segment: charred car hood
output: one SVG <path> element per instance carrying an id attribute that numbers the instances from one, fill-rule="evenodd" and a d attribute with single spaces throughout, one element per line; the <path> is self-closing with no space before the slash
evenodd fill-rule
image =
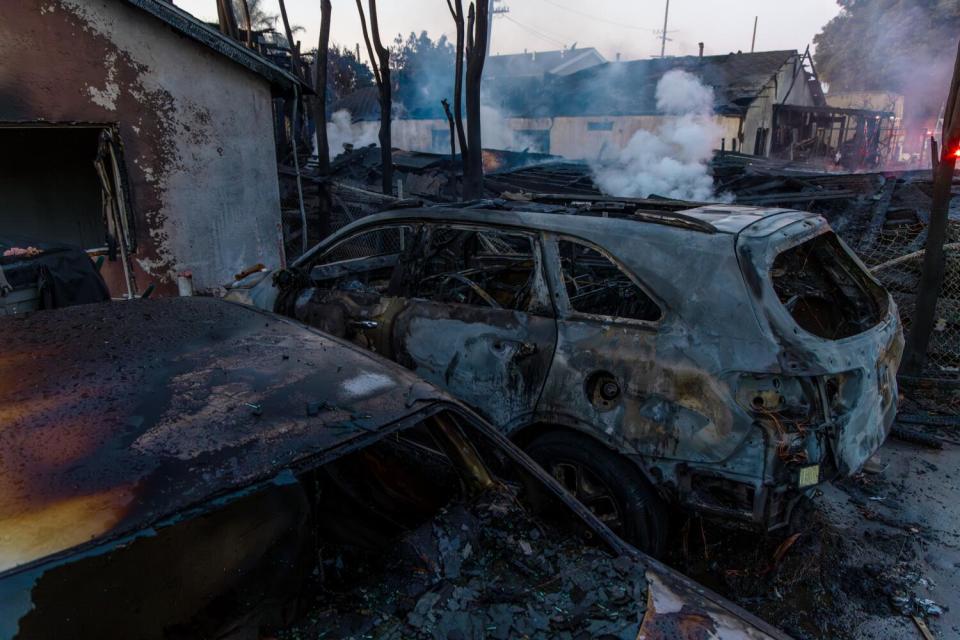
<path id="1" fill-rule="evenodd" d="M 0 329 L 5 341 L 0 366 L 0 573 L 88 542 L 108 539 L 145 528 L 190 506 L 296 466 L 298 462 L 343 448 L 444 396 L 400 368 L 284 318 L 213 299 L 193 298 L 95 304 L 2 319 Z"/>

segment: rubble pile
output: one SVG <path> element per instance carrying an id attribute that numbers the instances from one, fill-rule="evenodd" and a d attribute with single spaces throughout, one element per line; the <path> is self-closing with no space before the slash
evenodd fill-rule
<path id="1" fill-rule="evenodd" d="M 355 565 L 344 573 L 351 586 L 343 591 L 324 590 L 302 623 L 280 634 L 286 640 L 329 637 L 348 638 L 555 638 L 571 640 L 581 638 L 636 639 L 644 611 L 647 585 L 642 568 L 629 558 L 614 558 L 600 549 L 585 546 L 579 537 L 560 533 L 530 516 L 508 488 L 489 492 L 471 504 L 453 503 L 432 520 L 406 534 L 382 559 L 368 558 L 360 571 Z M 338 554 L 327 562 L 323 573 L 329 574 L 345 567 L 343 558 Z"/>

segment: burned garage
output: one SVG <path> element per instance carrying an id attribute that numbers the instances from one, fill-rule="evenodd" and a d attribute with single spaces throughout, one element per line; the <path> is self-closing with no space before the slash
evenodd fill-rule
<path id="1" fill-rule="evenodd" d="M 960 182 L 960 14 L 950 3 L 842 1 L 814 8 L 772 0 L 754 13 L 699 0 L 676 0 L 654 7 L 620 1 L 510 0 L 12 0 L 0 26 L 0 467 L 0 639 L 302 640 L 345 639 L 859 640 L 960 638 Z"/>
<path id="2" fill-rule="evenodd" d="M 282 263 L 273 96 L 297 92 L 298 79 L 167 1 L 158 0 L 51 2 L 14 2 L 5 7 L 0 34 L 0 145 L 4 150 L 0 178 L 0 233 L 65 242 L 109 256 L 102 270 L 114 296 L 142 294 L 150 284 L 175 292 L 178 273 L 189 272 L 197 289 L 215 289 L 244 268 L 260 262 L 274 266 Z"/>

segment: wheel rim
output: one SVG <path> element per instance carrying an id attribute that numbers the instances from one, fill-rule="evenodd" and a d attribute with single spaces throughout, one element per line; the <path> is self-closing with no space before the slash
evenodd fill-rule
<path id="1" fill-rule="evenodd" d="M 622 534 L 624 526 L 621 510 L 610 488 L 589 469 L 578 463 L 570 461 L 554 461 L 550 466 L 551 475 L 570 493 L 616 533 Z"/>

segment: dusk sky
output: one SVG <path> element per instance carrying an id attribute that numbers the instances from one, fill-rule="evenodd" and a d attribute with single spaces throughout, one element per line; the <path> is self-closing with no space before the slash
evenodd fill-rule
<path id="1" fill-rule="evenodd" d="M 625 60 L 660 55 L 660 38 L 655 32 L 662 28 L 665 2 L 658 0 L 504 0 L 498 4 L 509 8 L 509 13 L 494 18 L 491 53 L 513 53 L 525 51 L 558 49 L 564 46 L 595 47 L 611 61 L 619 51 Z M 819 31 L 839 10 L 834 0 L 673 0 L 670 4 L 668 55 L 697 54 L 697 42 L 704 41 L 706 54 L 720 54 L 738 50 L 749 51 L 754 15 L 759 17 L 756 50 L 797 49 L 802 51 Z M 395 35 L 425 30 L 433 37 L 452 33 L 452 23 L 445 0 L 378 0 L 378 11 L 384 40 L 392 41 Z M 333 0 L 331 42 L 352 47 L 362 39 L 355 0 Z M 305 50 L 315 48 L 320 22 L 319 0 L 285 0 L 291 22 L 306 28 L 297 36 Z M 216 0 L 174 0 L 177 5 L 204 19 L 216 20 Z M 262 0 L 266 12 L 279 14 L 278 0 Z M 283 30 L 278 19 L 277 28 Z"/>

